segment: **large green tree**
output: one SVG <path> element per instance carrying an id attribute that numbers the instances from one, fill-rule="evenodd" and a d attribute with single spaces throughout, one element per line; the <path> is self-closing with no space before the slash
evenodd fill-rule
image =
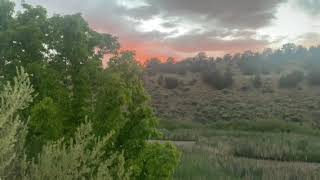
<path id="1" fill-rule="evenodd" d="M 142 70 L 131 51 L 119 53 L 119 44 L 116 38 L 108 34 L 99 33 L 91 29 L 86 21 L 82 18 L 81 14 L 48 16 L 46 10 L 40 6 L 34 7 L 27 4 L 22 4 L 24 11 L 18 12 L 13 16 L 13 4 L 7 0 L 0 0 L 0 16 L 0 65 L 0 76 L 4 76 L 3 80 L 14 77 L 15 66 L 23 66 L 31 75 L 31 80 L 38 95 L 31 106 L 22 115 L 30 114 L 29 129 L 26 142 L 27 153 L 29 158 L 37 157 L 37 154 L 41 152 L 43 147 L 50 142 L 63 138 L 68 139 L 74 137 L 77 128 L 84 122 L 87 117 L 91 120 L 94 128 L 92 132 L 98 136 L 105 136 L 111 132 L 115 132 L 105 149 L 107 151 L 123 152 L 127 168 L 133 166 L 132 178 L 141 179 L 148 179 L 148 177 L 155 177 L 155 170 L 148 170 L 151 162 L 145 157 L 163 157 L 164 153 L 173 159 L 162 166 L 171 168 L 158 168 L 168 171 L 162 173 L 164 178 L 170 178 L 179 158 L 179 154 L 173 146 L 148 145 L 147 140 L 152 136 L 157 135 L 157 122 L 149 103 L 149 98 L 142 85 Z M 102 61 L 105 54 L 113 54 L 106 69 L 102 69 Z M 145 153 L 149 155 L 144 157 Z"/>

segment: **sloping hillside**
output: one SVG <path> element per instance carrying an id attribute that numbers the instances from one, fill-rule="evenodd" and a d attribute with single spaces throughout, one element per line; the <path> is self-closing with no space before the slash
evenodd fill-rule
<path id="1" fill-rule="evenodd" d="M 222 120 L 229 121 L 233 121 L 246 120 L 250 121 L 261 120 L 279 120 L 295 122 L 307 122 L 319 127 L 320 125 L 320 92 L 317 86 L 309 87 L 302 82 L 300 88 L 279 88 L 277 82 L 279 78 L 278 76 L 271 77 L 270 75 L 261 77 L 264 84 L 271 80 L 270 90 L 268 87 L 255 88 L 251 85 L 253 76 L 241 76 L 235 77 L 236 84 L 231 88 L 218 90 L 203 82 L 200 73 L 188 73 L 183 75 L 168 73 L 159 73 L 151 76 L 146 74 L 145 81 L 145 85 L 152 98 L 152 103 L 158 116 L 166 120 L 190 121 L 208 124 Z M 167 87 L 166 82 L 168 78 L 177 80 L 177 87 Z"/>

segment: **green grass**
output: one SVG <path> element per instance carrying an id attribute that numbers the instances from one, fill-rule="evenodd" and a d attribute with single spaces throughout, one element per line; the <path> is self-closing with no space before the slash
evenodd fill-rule
<path id="1" fill-rule="evenodd" d="M 167 133 L 167 139 L 175 140 L 192 139 L 196 141 L 193 147 L 187 147 L 179 146 L 183 152 L 182 162 L 175 175 L 175 179 L 197 180 L 200 179 L 243 179 L 262 180 L 277 179 L 281 180 L 320 179 L 320 148 L 320 136 L 318 130 L 306 124 L 281 122 L 277 121 L 258 121 L 248 122 L 244 121 L 242 122 L 220 122 L 207 126 L 199 125 L 194 128 L 184 128 L 188 126 L 178 123 L 174 126 L 168 125 L 171 123 L 166 121 L 166 126 L 173 127 Z"/>
<path id="2" fill-rule="evenodd" d="M 175 174 L 175 179 L 180 180 L 209 180 L 216 179 L 241 180 L 239 179 L 248 180 L 291 180 L 310 179 L 315 180 L 320 178 L 319 164 L 299 162 L 286 162 L 262 160 L 250 159 L 224 155 L 223 152 L 217 153 L 207 148 L 201 147 L 196 147 L 191 151 L 184 151 L 181 164 Z"/>
<path id="3" fill-rule="evenodd" d="M 259 120 L 255 121 L 239 121 L 225 122 L 221 121 L 219 122 L 213 123 L 209 126 L 213 129 L 235 130 L 247 131 L 264 132 L 269 132 L 288 133 L 304 134 L 311 135 L 320 135 L 320 131 L 319 130 L 314 128 L 307 124 L 303 123 L 285 122 L 286 121 L 276 120 Z"/>

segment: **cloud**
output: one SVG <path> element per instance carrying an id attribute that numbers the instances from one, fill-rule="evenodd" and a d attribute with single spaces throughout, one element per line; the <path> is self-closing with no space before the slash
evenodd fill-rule
<path id="1" fill-rule="evenodd" d="M 307 13 L 312 16 L 315 16 L 320 15 L 320 0 L 295 0 L 295 2 L 297 6 L 297 8 L 299 8 Z"/>
<path id="2" fill-rule="evenodd" d="M 315 32 L 311 32 L 300 36 L 298 39 L 298 43 L 306 46 L 315 46 L 319 45 L 320 39 L 320 33 Z"/>
<path id="3" fill-rule="evenodd" d="M 277 18 L 279 7 L 293 1 L 302 3 L 304 8 L 309 12 L 316 12 L 316 7 L 318 7 L 318 0 L 89 0 L 70 0 L 66 1 L 60 0 L 26 0 L 27 3 L 42 5 L 47 8 L 50 14 L 58 13 L 61 14 L 67 14 L 81 12 L 92 28 L 98 31 L 112 34 L 118 36 L 123 49 L 127 49 L 136 50 L 138 57 L 143 60 L 155 56 L 159 57 L 172 56 L 181 58 L 199 51 L 221 52 L 237 52 L 250 49 L 261 49 L 270 45 L 275 38 L 271 38 L 272 34 L 276 34 L 277 30 L 267 31 L 261 31 L 267 33 L 259 33 L 262 28 L 271 26 Z"/>
<path id="4" fill-rule="evenodd" d="M 148 7 L 155 7 L 159 8 L 161 12 L 168 16 L 188 17 L 199 17 L 204 21 L 210 21 L 214 20 L 218 21 L 221 25 L 234 28 L 236 27 L 241 28 L 257 28 L 263 26 L 268 25 L 274 16 L 274 12 L 279 4 L 287 0 L 219 0 L 154 0 L 148 0 L 147 2 L 151 5 Z"/>
<path id="5" fill-rule="evenodd" d="M 223 51 L 226 52 L 233 52 L 231 53 L 239 52 L 247 50 L 260 50 L 267 46 L 270 42 L 266 39 L 255 39 L 256 34 L 254 32 L 246 31 L 242 31 L 238 32 L 231 32 L 224 34 L 220 34 L 216 32 L 212 32 L 201 34 L 192 35 L 177 37 L 179 38 L 169 39 L 166 41 L 167 45 L 180 52 L 191 52 L 195 53 L 200 51 L 219 52 Z"/>

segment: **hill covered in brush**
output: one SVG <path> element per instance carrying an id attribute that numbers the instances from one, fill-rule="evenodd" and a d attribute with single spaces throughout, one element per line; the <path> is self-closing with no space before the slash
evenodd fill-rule
<path id="1" fill-rule="evenodd" d="M 257 120 L 276 119 L 295 122 L 307 122 L 318 127 L 319 104 L 320 70 L 320 46 L 316 47 L 306 48 L 292 44 L 286 44 L 280 49 L 275 50 L 267 49 L 260 53 L 256 53 L 249 51 L 240 54 L 236 54 L 232 56 L 228 54 L 221 58 L 206 57 L 205 53 L 200 53 L 195 57 L 186 59 L 178 62 L 170 61 L 163 63 L 156 59 L 152 59 L 146 64 L 145 77 L 145 83 L 148 90 L 152 97 L 154 106 L 157 110 L 159 116 L 161 116 L 165 119 L 170 119 L 208 123 L 223 120 L 229 121 L 246 120 Z"/>

